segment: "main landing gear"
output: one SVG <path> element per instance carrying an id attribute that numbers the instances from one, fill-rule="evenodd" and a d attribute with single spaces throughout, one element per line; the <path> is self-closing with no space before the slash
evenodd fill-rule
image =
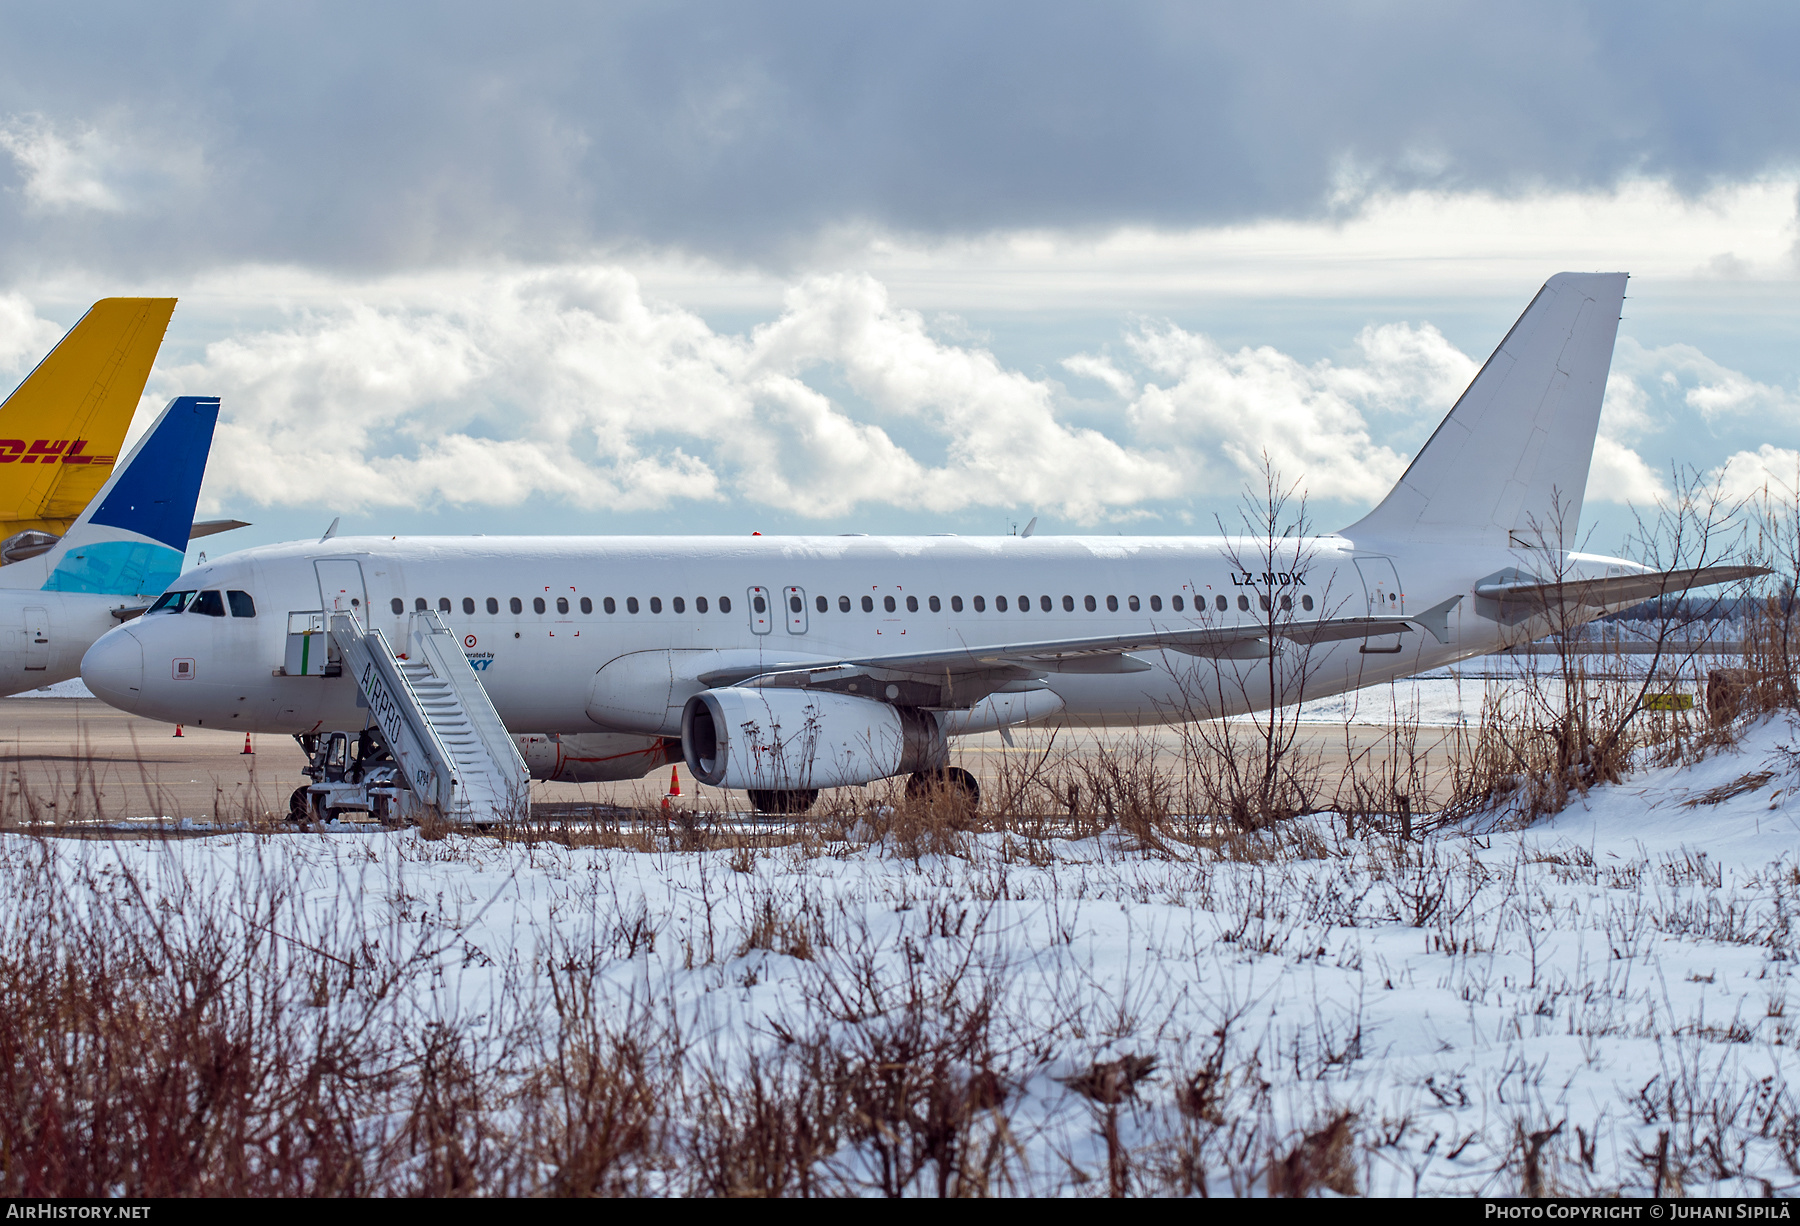
<path id="1" fill-rule="evenodd" d="M 816 801 L 818 796 L 818 789 L 784 790 L 753 790 L 748 791 L 750 802 L 758 813 L 789 816 L 796 816 L 806 813 Z"/>
<path id="2" fill-rule="evenodd" d="M 978 807 L 980 796 L 978 783 L 970 772 L 960 767 L 949 767 L 941 770 L 916 772 L 909 777 L 906 787 L 908 799 L 918 800 L 940 793 L 965 803 L 971 811 Z"/>

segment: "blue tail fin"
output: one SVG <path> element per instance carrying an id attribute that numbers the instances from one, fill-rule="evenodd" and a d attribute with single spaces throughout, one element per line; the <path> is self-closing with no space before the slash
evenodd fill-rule
<path id="1" fill-rule="evenodd" d="M 186 396 L 174 398 L 61 540 L 47 554 L 0 568 L 0 587 L 131 596 L 160 594 L 183 568 L 190 530 L 220 405 L 219 398 Z"/>

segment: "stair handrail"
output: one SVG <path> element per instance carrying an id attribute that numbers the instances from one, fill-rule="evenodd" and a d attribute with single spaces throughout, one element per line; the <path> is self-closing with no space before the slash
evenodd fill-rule
<path id="1" fill-rule="evenodd" d="M 329 623 L 332 636 L 346 656 L 362 655 L 361 666 L 354 671 L 357 685 L 367 699 L 370 711 L 396 759 L 402 759 L 406 748 L 398 732 L 403 728 L 428 758 L 435 786 L 431 795 L 426 795 L 425 780 L 417 778 L 411 763 L 401 762 L 409 785 L 425 803 L 447 813 L 454 811 L 459 782 L 454 759 L 425 714 L 419 696 L 398 666 L 393 652 L 379 628 L 365 632 L 355 613 L 332 611 Z M 382 700 L 385 696 L 372 690 L 371 682 L 377 679 L 404 696 L 404 709 L 417 713 L 418 719 L 408 718 L 399 703 Z M 378 650 L 369 646 L 370 638 L 378 645 Z"/>
<path id="2" fill-rule="evenodd" d="M 500 773 L 513 807 L 521 813 L 528 812 L 530 773 L 510 732 L 506 728 L 478 676 L 460 646 L 460 641 L 437 610 L 427 609 L 412 613 L 411 637 L 435 675 L 446 682 L 456 696 L 474 734 Z M 421 624 L 426 628 L 423 634 L 418 631 Z"/>

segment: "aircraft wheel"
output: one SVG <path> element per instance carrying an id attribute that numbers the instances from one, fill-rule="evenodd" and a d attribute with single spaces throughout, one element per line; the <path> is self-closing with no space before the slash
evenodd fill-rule
<path id="1" fill-rule="evenodd" d="M 941 788 L 962 795 L 971 810 L 978 808 L 980 796 L 979 786 L 973 775 L 965 769 L 958 767 L 950 767 L 940 771 L 917 772 L 909 777 L 906 788 L 908 798 L 915 799 L 925 796 L 929 791 Z"/>
<path id="2" fill-rule="evenodd" d="M 802 790 L 751 790 L 748 794 L 752 805 L 758 813 L 786 815 L 800 815 L 808 811 L 817 800 L 818 793 L 816 789 Z"/>
<path id="3" fill-rule="evenodd" d="M 310 798 L 307 787 L 304 785 L 295 789 L 290 796 L 289 812 L 287 816 L 288 821 L 298 823 L 305 823 L 312 820 L 312 815 Z"/>

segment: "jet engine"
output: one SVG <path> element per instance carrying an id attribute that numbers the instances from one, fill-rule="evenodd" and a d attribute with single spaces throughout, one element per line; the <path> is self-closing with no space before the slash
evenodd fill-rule
<path id="1" fill-rule="evenodd" d="M 682 713 L 682 748 L 690 772 L 705 784 L 729 788 L 785 792 L 860 784 L 899 774 L 943 768 L 948 758 L 946 742 L 933 713 L 836 693 L 782 688 L 729 687 L 703 691 L 688 700 Z"/>

